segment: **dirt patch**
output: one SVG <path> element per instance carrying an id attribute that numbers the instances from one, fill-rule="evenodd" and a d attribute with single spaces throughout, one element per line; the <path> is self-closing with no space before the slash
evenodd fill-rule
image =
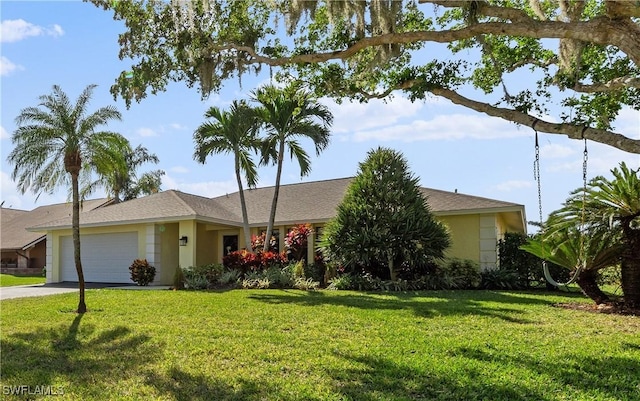
<path id="1" fill-rule="evenodd" d="M 622 315 L 640 316 L 640 309 L 633 309 L 627 308 L 621 303 L 586 304 L 584 303 L 557 303 L 552 305 L 555 307 L 567 309 L 578 310 L 595 313 L 615 314 Z"/>

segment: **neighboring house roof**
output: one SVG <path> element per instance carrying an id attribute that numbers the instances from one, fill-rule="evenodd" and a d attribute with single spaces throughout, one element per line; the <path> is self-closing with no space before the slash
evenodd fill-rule
<path id="1" fill-rule="evenodd" d="M 149 222 L 167 222 L 188 219 L 196 219 L 225 224 L 236 225 L 243 219 L 232 211 L 207 198 L 174 190 L 168 190 L 147 196 L 111 205 L 107 207 L 92 211 L 92 213 L 83 213 L 80 217 L 80 225 L 86 227 L 97 226 L 131 224 Z M 46 230 L 52 228 L 71 228 L 71 219 L 68 217 L 29 227 L 33 230 Z"/>
<path id="2" fill-rule="evenodd" d="M 242 216 L 240 200 L 238 192 L 210 199 L 173 190 L 169 190 L 102 208 L 81 215 L 81 226 L 93 226 L 116 225 L 149 222 L 166 222 L 192 219 L 234 226 L 242 226 Z M 276 225 L 284 225 L 305 222 L 313 223 L 326 221 L 334 217 L 337 205 L 341 202 L 353 177 L 284 185 L 280 187 L 276 217 Z M 435 215 L 445 215 L 480 213 L 511 212 L 509 224 L 515 228 L 527 226 L 524 217 L 524 206 L 518 204 L 485 198 L 427 188 L 421 189 Z M 245 190 L 245 196 L 250 225 L 255 227 L 267 226 L 275 186 Z M 70 217 L 32 226 L 32 230 L 58 229 L 71 227 Z"/>
<path id="3" fill-rule="evenodd" d="M 0 214 L 0 221 L 1 225 L 0 234 L 0 249 L 25 249 L 44 239 L 43 233 L 27 231 L 27 228 L 44 223 L 70 216 L 72 212 L 72 206 L 70 202 L 57 204 L 41 206 L 30 211 L 2 208 Z M 82 203 L 81 214 L 95 209 L 111 201 L 103 198 L 102 198 L 103 199 L 87 200 Z"/>

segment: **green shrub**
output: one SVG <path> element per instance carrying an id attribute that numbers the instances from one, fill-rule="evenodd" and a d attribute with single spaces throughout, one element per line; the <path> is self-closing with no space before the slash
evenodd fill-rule
<path id="1" fill-rule="evenodd" d="M 363 270 L 382 279 L 397 279 L 401 270 L 405 271 L 409 269 L 411 274 L 422 273 L 421 269 L 429 259 L 443 257 L 445 249 L 450 246 L 450 237 L 445 225 L 435 218 L 421 191 L 418 180 L 409 169 L 408 163 L 402 154 L 387 147 L 369 151 L 365 161 L 360 164 L 358 174 L 351 182 L 341 203 L 337 206 L 336 215 L 324 227 L 320 244 L 323 254 L 330 260 L 347 268 L 349 273 L 357 275 Z"/>
<path id="2" fill-rule="evenodd" d="M 153 281 L 155 277 L 156 271 L 155 267 L 150 265 L 146 259 L 135 259 L 129 268 L 132 281 L 136 283 L 140 286 L 146 286 Z"/>
<path id="3" fill-rule="evenodd" d="M 332 290 L 348 290 L 353 289 L 353 276 L 347 273 L 347 274 L 338 275 L 330 279 L 327 289 Z"/>
<path id="4" fill-rule="evenodd" d="M 318 281 L 315 281 L 311 278 L 301 278 L 299 277 L 295 279 L 294 288 L 301 290 L 307 290 L 305 291 L 315 290 L 319 288 L 320 284 Z"/>
<path id="5" fill-rule="evenodd" d="M 621 271 L 620 266 L 611 266 L 599 270 L 598 279 L 598 284 L 603 285 L 610 285 L 621 286 Z"/>
<path id="6" fill-rule="evenodd" d="M 454 277 L 449 275 L 439 274 L 434 271 L 434 272 L 420 277 L 412 281 L 412 289 L 417 290 L 437 290 L 452 289 L 456 288 L 457 283 Z"/>
<path id="7" fill-rule="evenodd" d="M 470 289 L 477 288 L 481 282 L 481 278 L 479 266 L 476 262 L 470 260 L 454 258 L 447 258 L 436 262 L 437 267 L 436 274 L 440 276 L 441 284 L 449 286 L 440 289 Z"/>
<path id="8" fill-rule="evenodd" d="M 186 268 L 182 268 L 182 272 L 184 277 L 184 283 L 186 288 L 193 289 L 206 289 L 215 287 L 220 277 L 225 270 L 221 264 L 209 264 L 207 265 L 193 266 Z"/>
<path id="9" fill-rule="evenodd" d="M 218 279 L 218 283 L 222 286 L 227 286 L 236 285 L 242 276 L 242 272 L 237 269 L 230 269 L 223 272 Z"/>
<path id="10" fill-rule="evenodd" d="M 264 276 L 259 278 L 245 278 L 241 284 L 243 289 L 266 289 L 270 288 L 271 284 L 270 280 Z"/>
<path id="11" fill-rule="evenodd" d="M 481 282 L 480 286 L 482 289 L 505 290 L 524 289 L 524 284 L 518 271 L 499 268 L 497 269 L 489 269 L 481 272 Z"/>
<path id="12" fill-rule="evenodd" d="M 304 278 L 305 276 L 304 266 L 304 262 L 301 260 L 296 262 L 293 266 L 293 271 L 292 269 L 293 277 L 296 278 Z"/>
<path id="13" fill-rule="evenodd" d="M 312 279 L 319 282 L 320 286 L 324 286 L 325 282 L 325 276 L 327 272 L 327 267 L 324 263 L 320 263 L 316 262 L 311 264 L 306 265 L 304 269 L 304 276 Z"/>
<path id="14" fill-rule="evenodd" d="M 268 279 L 272 288 L 291 288 L 294 282 L 293 272 L 293 268 L 289 265 L 282 268 L 275 266 L 273 266 L 263 271 L 260 278 L 264 278 Z"/>

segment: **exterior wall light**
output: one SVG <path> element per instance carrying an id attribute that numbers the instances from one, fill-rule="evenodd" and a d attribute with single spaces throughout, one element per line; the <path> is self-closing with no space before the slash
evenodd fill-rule
<path id="1" fill-rule="evenodd" d="M 179 238 L 179 245 L 182 246 L 186 246 L 188 241 L 188 240 L 187 236 L 183 236 Z"/>

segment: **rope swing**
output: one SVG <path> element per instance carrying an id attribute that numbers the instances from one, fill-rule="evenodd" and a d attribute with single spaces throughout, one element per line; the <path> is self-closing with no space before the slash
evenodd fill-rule
<path id="1" fill-rule="evenodd" d="M 585 208 L 587 192 L 587 170 L 588 156 L 587 141 L 583 134 L 587 129 L 586 125 L 582 131 L 581 136 L 584 142 L 583 161 L 582 171 L 583 175 L 583 187 L 582 198 L 581 219 L 579 231 L 580 233 L 580 245 L 578 261 L 573 275 L 567 282 L 561 283 L 554 280 L 550 273 L 548 263 L 545 256 L 545 241 L 546 229 L 543 222 L 542 199 L 541 185 L 540 162 L 540 151 L 538 131 L 534 128 L 539 120 L 537 118 L 532 125 L 535 135 L 535 149 L 534 172 L 534 178 L 537 182 L 538 204 L 541 232 L 542 265 L 545 279 L 552 285 L 556 287 L 567 286 L 575 282 L 583 270 L 586 270 L 586 258 L 584 234 L 585 228 Z"/>

